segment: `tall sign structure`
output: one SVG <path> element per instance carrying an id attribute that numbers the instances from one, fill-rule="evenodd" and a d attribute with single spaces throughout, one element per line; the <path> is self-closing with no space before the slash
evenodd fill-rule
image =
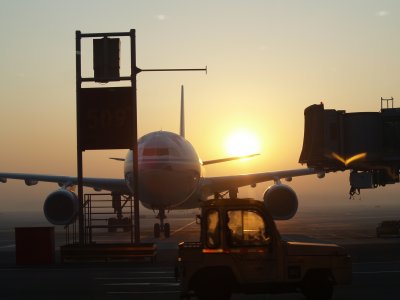
<path id="1" fill-rule="evenodd" d="M 83 247 L 85 240 L 83 190 L 83 163 L 82 152 L 86 150 L 105 149 L 130 149 L 133 153 L 133 172 L 132 181 L 134 205 L 134 239 L 136 244 L 140 243 L 139 200 L 139 192 L 138 182 L 139 174 L 138 170 L 137 123 L 137 100 L 136 75 L 143 71 L 207 71 L 207 68 L 191 69 L 141 69 L 136 66 L 136 49 L 135 30 L 132 29 L 128 32 L 104 33 L 82 33 L 76 30 L 76 105 L 77 127 L 77 166 L 79 209 L 79 244 Z M 94 77 L 90 78 L 83 78 L 81 67 L 81 38 L 93 38 L 93 55 Z M 120 39 L 115 37 L 130 37 L 130 44 L 131 72 L 130 76 L 120 76 L 119 68 L 120 56 Z M 82 88 L 82 82 L 92 82 L 107 83 L 117 81 L 130 81 L 131 85 L 126 87 L 98 88 Z"/>

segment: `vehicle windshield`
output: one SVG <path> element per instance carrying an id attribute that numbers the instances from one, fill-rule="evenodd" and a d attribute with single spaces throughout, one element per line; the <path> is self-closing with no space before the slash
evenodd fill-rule
<path id="1" fill-rule="evenodd" d="M 234 247 L 237 246 L 258 246 L 266 245 L 270 242 L 270 238 L 267 233 L 265 224 L 263 219 L 259 213 L 255 211 L 241 210 L 232 210 L 227 212 L 227 218 L 228 234 L 227 236 L 229 245 Z"/>
<path id="2" fill-rule="evenodd" d="M 217 210 L 210 210 L 207 214 L 207 225 L 206 238 L 207 246 L 210 248 L 216 248 L 220 246 L 219 224 L 219 214 Z"/>

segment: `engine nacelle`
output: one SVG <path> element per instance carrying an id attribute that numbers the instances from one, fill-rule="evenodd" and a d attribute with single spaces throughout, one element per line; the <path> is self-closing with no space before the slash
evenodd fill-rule
<path id="1" fill-rule="evenodd" d="M 70 224 L 74 222 L 78 214 L 79 210 L 79 202 L 78 197 L 74 193 L 69 191 L 65 189 L 60 189 L 50 194 L 45 200 L 43 209 L 45 216 L 49 222 L 55 225 L 66 225 Z"/>
<path id="2" fill-rule="evenodd" d="M 38 184 L 38 181 L 36 180 L 29 179 L 25 179 L 25 184 L 28 186 L 32 186 Z"/>
<path id="3" fill-rule="evenodd" d="M 288 220 L 292 218 L 296 214 L 298 207 L 298 201 L 297 196 L 293 189 L 287 185 L 281 184 L 278 184 L 271 186 L 265 191 L 263 196 L 264 204 L 267 208 L 275 220 Z"/>

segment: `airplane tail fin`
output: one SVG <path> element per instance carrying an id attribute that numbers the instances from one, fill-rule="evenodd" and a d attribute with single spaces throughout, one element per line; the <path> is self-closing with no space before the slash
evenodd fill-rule
<path id="1" fill-rule="evenodd" d="M 184 87 L 185 86 L 181 85 L 181 105 L 180 122 L 180 136 L 184 137 L 185 139 L 185 127 L 184 110 Z"/>

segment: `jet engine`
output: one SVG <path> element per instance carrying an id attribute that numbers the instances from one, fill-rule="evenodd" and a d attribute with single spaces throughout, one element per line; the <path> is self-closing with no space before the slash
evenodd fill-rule
<path id="1" fill-rule="evenodd" d="M 69 191 L 65 189 L 59 189 L 48 196 L 45 201 L 43 209 L 45 216 L 49 222 L 55 225 L 66 225 L 70 224 L 75 221 L 79 211 L 79 202 L 78 197 L 74 193 Z"/>
<path id="2" fill-rule="evenodd" d="M 293 189 L 287 185 L 281 184 L 276 184 L 271 186 L 265 191 L 263 196 L 264 204 L 267 208 L 275 220 L 288 220 L 292 218 L 296 214 L 298 207 L 298 201 L 297 196 Z"/>

